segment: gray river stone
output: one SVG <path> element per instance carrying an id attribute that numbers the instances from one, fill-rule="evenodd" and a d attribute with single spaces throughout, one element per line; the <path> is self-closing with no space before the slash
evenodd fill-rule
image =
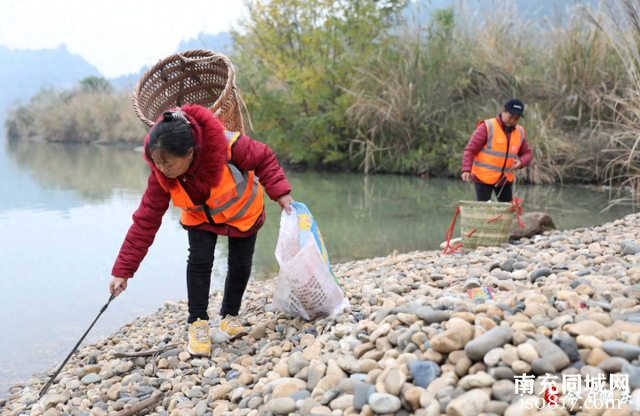
<path id="1" fill-rule="evenodd" d="M 534 283 L 536 279 L 550 275 L 552 271 L 548 268 L 546 267 L 542 267 L 540 268 L 532 271 L 529 275 L 529 279 Z"/>
<path id="2" fill-rule="evenodd" d="M 468 290 L 480 287 L 481 285 L 481 283 L 479 279 L 477 278 L 470 278 L 466 280 L 463 286 L 465 290 Z"/>
<path id="3" fill-rule="evenodd" d="M 634 255 L 640 252 L 640 247 L 639 247 L 632 243 L 627 243 L 629 244 L 626 244 L 623 250 L 623 255 Z"/>
<path id="4" fill-rule="evenodd" d="M 98 383 L 102 381 L 101 377 L 98 374 L 94 373 L 90 373 L 81 379 L 81 382 L 86 385 Z"/>
<path id="5" fill-rule="evenodd" d="M 414 380 L 414 384 L 420 387 L 425 388 L 441 375 L 441 370 L 439 366 L 434 362 L 430 361 L 424 361 L 415 363 L 411 367 L 410 372 Z"/>
<path id="6" fill-rule="evenodd" d="M 515 270 L 522 270 L 527 268 L 528 267 L 530 263 L 526 261 L 517 261 L 519 262 L 515 262 L 512 267 L 514 271 Z"/>
<path id="7" fill-rule="evenodd" d="M 449 312 L 443 311 L 434 311 L 428 307 L 423 307 L 416 310 L 416 315 L 421 319 L 425 321 L 428 326 L 434 323 L 440 323 L 444 321 L 448 321 L 451 315 Z"/>
<path id="8" fill-rule="evenodd" d="M 510 259 L 508 259 L 501 264 L 500 267 L 504 270 L 508 272 L 512 272 L 514 268 L 513 267 L 516 262 L 516 259 L 512 258 Z"/>
<path id="9" fill-rule="evenodd" d="M 499 279 L 500 280 L 506 280 L 509 278 L 509 274 L 506 272 L 500 269 L 495 269 L 491 271 L 491 275 Z"/>
<path id="10" fill-rule="evenodd" d="M 629 385 L 631 390 L 640 389 L 640 367 L 630 364 L 623 365 L 621 370 L 623 374 L 629 374 Z"/>
<path id="11" fill-rule="evenodd" d="M 354 391 L 354 396 L 353 405 L 354 409 L 358 410 L 362 410 L 363 406 L 367 403 L 368 393 L 372 385 L 367 383 L 363 383 L 358 385 L 357 385 Z"/>
<path id="12" fill-rule="evenodd" d="M 533 374 L 538 375 L 543 375 L 547 373 L 554 374 L 555 370 L 554 366 L 545 360 L 541 358 L 536 358 L 531 362 L 531 367 Z"/>
<path id="13" fill-rule="evenodd" d="M 584 279 L 578 279 L 571 281 L 570 286 L 574 289 L 575 289 L 582 284 L 584 284 L 588 286 L 590 286 L 590 284 L 588 280 Z"/>
<path id="14" fill-rule="evenodd" d="M 466 344 L 464 350 L 467 357 L 473 361 L 479 361 L 483 359 L 486 353 L 495 348 L 503 347 L 511 337 L 512 333 L 511 327 L 499 326 L 488 331 L 484 334 Z"/>
<path id="15" fill-rule="evenodd" d="M 587 301 L 587 306 L 590 307 L 599 307 L 606 311 L 611 311 L 611 306 L 608 302 L 600 301 Z"/>
<path id="16" fill-rule="evenodd" d="M 614 340 L 608 340 L 603 342 L 602 349 L 608 354 L 612 356 L 621 357 L 625 358 L 629 361 L 636 360 L 640 355 L 640 347 L 620 341 Z"/>
<path id="17" fill-rule="evenodd" d="M 552 340 L 567 354 L 571 362 L 579 361 L 580 359 L 579 349 L 574 337 L 559 337 Z"/>
<path id="18" fill-rule="evenodd" d="M 560 371 L 568 366 L 571 362 L 569 358 L 565 352 L 559 347 L 547 338 L 540 338 L 536 344 L 535 347 L 540 357 L 544 357 L 544 360 L 550 363 L 554 367 L 556 371 Z"/>
<path id="19" fill-rule="evenodd" d="M 288 365 L 289 369 L 289 373 L 293 376 L 297 374 L 299 372 L 305 367 L 309 366 L 309 361 L 301 359 L 300 359 L 292 361 Z"/>
<path id="20" fill-rule="evenodd" d="M 628 360 L 624 358 L 620 357 L 611 357 L 600 362 L 597 366 L 599 368 L 607 373 L 612 374 L 616 373 L 620 371 L 624 365 L 629 364 Z"/>

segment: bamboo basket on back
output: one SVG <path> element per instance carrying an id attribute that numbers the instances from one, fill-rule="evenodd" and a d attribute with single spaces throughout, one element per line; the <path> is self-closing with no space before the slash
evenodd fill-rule
<path id="1" fill-rule="evenodd" d="M 133 107 L 136 114 L 147 126 L 152 127 L 164 111 L 187 104 L 197 104 L 208 108 L 222 123 L 226 130 L 246 134 L 245 121 L 245 106 L 240 91 L 235 85 L 235 73 L 233 65 L 225 55 L 211 51 L 197 49 L 171 55 L 160 61 L 144 73 L 133 91 Z"/>
<path id="2" fill-rule="evenodd" d="M 489 247 L 499 246 L 509 242 L 514 212 L 511 203 L 466 201 L 459 201 L 461 220 L 461 233 L 463 248 L 465 252 L 474 251 L 478 246 Z"/>

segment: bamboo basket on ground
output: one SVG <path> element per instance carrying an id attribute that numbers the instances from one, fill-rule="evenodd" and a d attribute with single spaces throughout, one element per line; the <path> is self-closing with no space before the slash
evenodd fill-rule
<path id="1" fill-rule="evenodd" d="M 510 232 L 512 225 L 514 212 L 511 203 L 492 202 L 460 201 L 459 203 L 461 219 L 461 233 L 463 248 L 465 252 L 474 251 L 478 246 L 491 247 L 498 246 L 509 242 Z"/>
<path id="2" fill-rule="evenodd" d="M 246 108 L 239 89 L 235 85 L 235 73 L 233 65 L 225 55 L 208 50 L 196 49 L 170 55 L 146 71 L 138 82 L 133 93 L 133 107 L 136 114 L 147 126 L 152 127 L 164 111 L 187 104 L 197 104 L 208 108 L 222 123 L 226 130 L 246 134 L 245 115 Z"/>

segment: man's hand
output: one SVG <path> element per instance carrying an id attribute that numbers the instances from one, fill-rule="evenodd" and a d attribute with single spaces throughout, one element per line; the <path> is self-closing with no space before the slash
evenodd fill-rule
<path id="1" fill-rule="evenodd" d="M 468 182 L 470 179 L 470 172 L 463 172 L 462 175 L 462 180 L 466 182 Z"/>
<path id="2" fill-rule="evenodd" d="M 282 210 L 283 209 L 286 211 L 287 215 L 291 215 L 291 209 L 290 204 L 294 202 L 294 201 L 290 195 L 284 195 L 277 199 L 277 202 L 280 206 Z"/>
<path id="3" fill-rule="evenodd" d="M 127 284 L 129 279 L 125 278 L 114 277 L 109 284 L 109 291 L 110 295 L 116 288 L 117 287 L 116 297 L 121 293 L 127 288 Z"/>
<path id="4" fill-rule="evenodd" d="M 513 162 L 512 169 L 515 170 L 521 169 L 522 165 L 522 163 L 519 159 L 515 159 Z"/>

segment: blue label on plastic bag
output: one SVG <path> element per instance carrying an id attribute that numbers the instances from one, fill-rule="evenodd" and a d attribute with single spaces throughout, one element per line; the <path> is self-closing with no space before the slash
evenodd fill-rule
<path id="1" fill-rule="evenodd" d="M 310 236 L 315 238 L 317 246 L 320 248 L 322 256 L 328 268 L 337 284 L 341 287 L 331 268 L 328 254 L 320 232 L 314 219 L 311 213 L 304 203 L 296 202 L 291 204 L 295 209 L 298 215 L 299 228 L 300 248 L 304 247 Z"/>

